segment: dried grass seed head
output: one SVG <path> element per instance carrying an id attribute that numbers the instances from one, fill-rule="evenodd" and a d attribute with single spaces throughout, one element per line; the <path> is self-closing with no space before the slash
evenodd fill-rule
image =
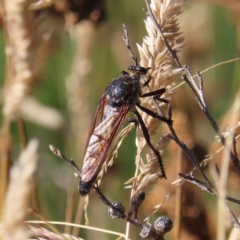
<path id="1" fill-rule="evenodd" d="M 145 22 L 146 28 L 148 35 L 144 38 L 141 46 L 137 45 L 141 61 L 140 60 L 140 65 L 146 68 L 148 67 L 152 68 L 148 72 L 151 76 L 151 80 L 149 86 L 152 91 L 162 88 L 166 88 L 166 93 L 161 97 L 168 100 L 171 94 L 172 94 L 171 89 L 173 85 L 182 72 L 182 70 L 177 67 L 175 62 L 167 48 L 151 18 L 148 16 Z M 181 50 L 182 46 L 182 38 L 177 37 L 180 35 L 177 21 L 177 17 L 181 12 L 182 1 L 178 0 L 163 0 L 165 1 L 152 0 L 150 6 L 158 24 L 171 48 L 177 52 Z M 159 179 L 159 166 L 157 169 L 157 161 L 155 156 L 150 152 L 147 156 L 147 164 L 140 163 L 140 173 L 136 177 L 132 179 L 134 192 L 148 191 Z M 160 124 L 159 119 L 153 118 L 147 114 L 140 111 L 140 113 L 146 125 L 150 135 L 155 134 Z M 141 153 L 146 144 L 142 131 L 138 129 L 137 133 L 136 144 L 138 148 L 138 153 Z M 151 97 L 141 99 L 141 105 L 155 112 L 157 112 Z M 166 135 L 160 141 L 167 143 L 157 147 L 159 151 L 163 150 L 166 145 L 171 141 Z M 166 116 L 166 103 L 158 103 Z"/>
<path id="2" fill-rule="evenodd" d="M 5 17 L 4 25 L 6 36 L 6 43 L 7 69 L 4 100 L 3 113 L 7 119 L 13 119 L 18 113 L 20 104 L 25 95 L 31 90 L 33 85 L 37 80 L 47 57 L 52 51 L 52 43 L 56 32 L 58 28 L 55 27 L 58 21 L 55 21 L 55 16 L 52 16 L 43 12 L 39 12 L 37 13 L 29 9 L 31 1 L 20 1 L 14 0 L 12 1 L 4 1 Z"/>
<path id="3" fill-rule="evenodd" d="M 7 193 L 5 201 L 3 223 L 2 222 L 3 230 L 3 239 L 8 240 L 12 240 L 27 239 L 27 233 L 24 221 L 27 212 L 29 197 L 31 191 L 33 175 L 35 171 L 38 158 L 37 151 L 39 145 L 37 140 L 31 140 L 28 145 L 26 149 L 22 152 L 18 161 L 15 166 L 12 167 L 10 174 L 10 182 Z"/>

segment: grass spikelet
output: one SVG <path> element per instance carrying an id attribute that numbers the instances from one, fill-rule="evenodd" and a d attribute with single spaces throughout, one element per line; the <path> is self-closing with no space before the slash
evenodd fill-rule
<path id="1" fill-rule="evenodd" d="M 149 86 L 152 91 L 162 88 L 166 88 L 166 93 L 161 97 L 167 100 L 172 93 L 171 89 L 175 82 L 177 76 L 179 77 L 181 70 L 176 65 L 173 58 L 169 53 L 165 44 L 149 16 L 145 21 L 146 28 L 148 35 L 144 38 L 141 46 L 137 45 L 139 51 L 141 62 L 140 60 L 140 65 L 146 68 L 150 67 L 149 73 L 151 77 L 151 80 Z M 179 34 L 179 29 L 177 21 L 177 17 L 181 12 L 181 1 L 171 0 L 162 1 L 152 0 L 150 5 L 153 13 L 169 44 L 176 51 L 180 51 L 182 46 L 180 43 L 183 38 L 178 38 Z M 157 162 L 152 154 L 147 154 L 147 161 L 146 165 L 142 163 L 139 166 L 140 173 L 137 175 L 135 184 L 133 184 L 133 190 L 139 192 L 139 189 L 145 189 L 150 188 L 159 178 L 159 168 L 156 167 Z M 159 120 L 151 117 L 145 113 L 141 112 L 141 115 L 148 129 L 150 135 L 155 134 L 160 124 Z M 137 134 L 136 144 L 138 148 L 138 153 L 141 153 L 146 144 L 142 131 L 138 129 Z M 142 98 L 141 105 L 156 112 L 154 104 L 151 98 Z M 158 148 L 159 152 L 168 144 L 170 140 L 167 140 L 167 144 L 162 144 Z M 166 142 L 167 137 L 163 137 L 160 141 Z M 167 105 L 164 103 L 159 103 L 161 108 Z"/>
<path id="2" fill-rule="evenodd" d="M 151 75 L 150 88 L 153 91 L 164 87 L 167 91 L 163 97 L 167 98 L 171 93 L 170 89 L 176 80 L 176 76 L 178 76 L 181 74 L 181 70 L 176 65 L 173 59 L 170 55 L 164 42 L 163 42 L 151 20 L 149 16 L 145 21 L 146 29 L 149 35 L 144 38 L 143 41 L 142 46 L 138 45 L 139 52 L 141 61 L 140 60 L 140 65 L 144 67 L 150 67 L 149 74 Z M 179 42 L 181 42 L 181 37 L 178 38 L 179 33 L 179 29 L 178 24 L 176 18 L 181 12 L 181 1 L 172 0 L 166 1 L 159 1 L 153 0 L 150 5 L 152 9 L 154 15 L 158 23 L 161 28 L 166 39 L 171 47 L 175 49 L 176 52 L 180 51 L 182 46 Z M 150 134 L 154 134 L 159 125 L 159 120 L 151 118 L 146 114 L 142 114 L 143 119 L 147 126 Z M 144 98 L 141 103 L 145 107 L 154 110 L 153 102 L 148 98 Z M 139 141 L 140 139 L 141 133 L 139 136 Z"/>
<path id="3" fill-rule="evenodd" d="M 3 240 L 23 240 L 27 239 L 27 230 L 24 223 L 26 214 L 27 212 L 29 197 L 31 191 L 33 175 L 35 171 L 38 157 L 37 153 L 38 145 L 38 140 L 31 140 L 28 145 L 26 149 L 22 152 L 16 165 L 12 167 L 10 174 L 10 182 L 8 190 L 5 201 L 3 223 L 2 222 L 3 230 Z"/>
<path id="4" fill-rule="evenodd" d="M 135 195 L 137 195 L 143 192 L 147 193 L 155 183 L 157 183 L 159 179 L 161 176 L 159 170 L 159 164 L 157 159 L 155 155 L 151 153 L 147 153 L 147 162 L 145 165 L 142 161 L 139 167 L 140 173 L 135 177 L 134 177 L 125 184 L 128 184 L 134 181 L 135 191 Z M 164 135 L 158 142 L 158 144 L 156 148 L 160 151 L 166 147 L 170 142 L 170 137 L 169 139 L 168 135 Z"/>

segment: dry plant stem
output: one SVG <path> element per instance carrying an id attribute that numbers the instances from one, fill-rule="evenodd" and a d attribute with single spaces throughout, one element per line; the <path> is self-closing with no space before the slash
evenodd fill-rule
<path id="1" fill-rule="evenodd" d="M 214 189 L 209 189 L 206 184 L 206 183 L 203 182 L 195 178 L 193 174 L 194 168 L 190 173 L 186 174 L 178 173 L 179 176 L 189 182 L 196 185 L 203 190 L 206 191 L 211 194 L 215 195 L 215 193 Z M 236 199 L 226 195 L 226 200 L 228 200 L 229 201 L 240 205 L 240 200 Z M 216 164 L 215 166 L 216 170 L 219 175 L 219 170 Z"/>
<path id="2" fill-rule="evenodd" d="M 21 145 L 22 149 L 25 149 L 27 145 L 28 139 L 27 141 L 27 136 L 26 129 L 24 121 L 20 116 L 17 120 L 18 128 L 18 130 L 20 138 Z"/>
<path id="3" fill-rule="evenodd" d="M 2 212 L 3 207 L 6 193 L 7 189 L 8 181 L 9 177 L 10 161 L 10 140 L 9 125 L 9 121 L 7 125 L 8 126 L 4 125 L 2 128 L 0 132 L 0 211 Z"/>
<path id="4" fill-rule="evenodd" d="M 85 200 L 84 198 L 80 198 L 78 202 L 78 205 L 75 218 L 74 221 L 76 223 L 77 223 L 81 222 L 82 216 L 83 216 Z M 76 227 L 73 227 L 72 231 L 72 235 L 75 236 L 77 236 L 79 233 L 80 229 Z"/>
<path id="5" fill-rule="evenodd" d="M 193 176 L 193 175 L 190 176 L 179 173 L 179 176 L 183 178 L 191 183 L 196 185 L 202 190 L 207 191 L 207 192 L 212 194 L 218 197 L 218 193 L 213 189 L 209 189 L 204 182 L 200 181 L 194 177 Z M 233 212 L 232 211 L 226 203 L 225 206 L 230 215 L 235 226 L 236 227 L 239 229 L 240 229 L 240 224 L 237 219 Z M 238 204 L 240 204 L 240 201 L 227 196 L 226 195 L 226 200 L 228 200 L 234 202 Z"/>
<path id="6" fill-rule="evenodd" d="M 31 209 L 38 219 L 40 219 L 43 223 L 47 224 L 48 227 L 54 232 L 58 234 L 61 234 L 59 230 L 53 225 L 52 226 L 51 222 L 47 221 L 36 209 Z"/>
<path id="7" fill-rule="evenodd" d="M 199 172 L 203 177 L 206 183 L 207 188 L 211 190 L 212 189 L 214 188 L 212 184 L 209 180 L 205 174 L 202 169 L 194 152 L 191 150 L 181 141 L 180 140 L 176 134 L 175 130 L 173 128 L 169 123 L 168 126 L 172 135 L 171 138 L 177 143 L 187 156 L 194 166 Z"/>
<path id="8" fill-rule="evenodd" d="M 220 240 L 224 240 L 226 237 L 226 232 L 225 223 L 224 219 L 226 218 L 226 208 L 223 206 L 226 206 L 226 190 L 228 178 L 229 161 L 230 161 L 229 157 L 229 153 L 225 147 L 223 154 L 221 162 L 221 170 L 217 179 L 218 185 L 217 184 L 218 198 L 218 211 L 217 232 L 217 239 Z M 239 95 L 236 100 L 235 100 L 238 104 L 235 103 L 231 114 L 229 118 L 229 127 L 231 130 L 231 127 L 235 127 L 238 121 L 239 103 Z M 233 138 L 235 137 L 234 131 L 229 130 L 229 134 L 226 135 L 226 142 L 229 143 L 228 146 L 232 143 L 234 146 L 234 142 Z M 235 224 L 237 220 L 236 217 L 233 215 L 235 218 L 232 219 L 236 228 L 240 226 Z M 232 217 L 232 213 L 228 206 L 227 207 L 228 212 L 229 212 L 229 210 Z M 235 152 L 235 147 L 233 147 L 233 148 Z"/>
<path id="9" fill-rule="evenodd" d="M 73 190 L 72 185 L 70 185 L 67 190 L 67 195 L 66 208 L 65 221 L 67 222 L 71 222 L 72 218 L 73 200 Z M 70 234 L 71 230 L 71 226 L 65 226 L 65 230 L 64 228 L 65 233 L 66 233 Z"/>
<path id="10" fill-rule="evenodd" d="M 114 210 L 121 214 L 121 218 L 134 225 L 141 229 L 143 228 L 141 224 L 137 221 L 134 220 L 130 218 L 126 215 L 123 213 L 118 210 L 120 209 L 115 208 L 109 201 L 102 193 L 96 183 L 93 187 L 94 190 L 99 194 L 100 198 L 103 202 L 104 203 L 108 206 L 112 208 Z"/>
<path id="11" fill-rule="evenodd" d="M 54 224 L 55 225 L 63 225 L 67 226 L 66 225 L 70 226 L 75 227 L 86 229 L 94 231 L 102 232 L 110 234 L 116 235 L 123 238 L 126 236 L 123 234 L 118 232 L 110 231 L 104 229 L 96 228 L 84 225 L 78 224 L 69 223 L 65 222 L 49 221 L 50 222 L 40 221 L 28 221 L 25 223 L 38 224 L 51 224 L 50 226 Z M 30 225 L 29 227 L 31 227 Z"/>
<path id="12" fill-rule="evenodd" d="M 175 239 L 179 239 L 180 238 L 181 220 L 181 209 L 182 191 L 182 187 L 180 186 L 176 189 L 176 193 L 175 214 Z M 182 172 L 182 148 L 181 150 L 179 146 L 177 149 L 177 172 Z"/>
<path id="13" fill-rule="evenodd" d="M 141 152 L 139 151 L 137 151 L 136 161 L 135 165 L 136 163 L 136 168 L 134 176 L 135 178 L 139 173 L 141 158 Z M 130 222 L 128 221 L 126 225 L 126 238 L 127 240 L 129 239 L 130 227 Z M 131 200 L 133 196 L 134 196 L 135 192 L 132 189 L 131 193 L 130 198 Z M 130 52 L 132 52 L 133 55 L 132 49 L 131 51 L 131 48 L 128 48 Z M 127 46 L 131 46 L 129 45 L 128 45 L 124 38 L 123 38 L 126 43 Z M 126 36 L 127 32 L 126 33 L 124 29 L 124 31 Z M 135 59 L 134 57 L 131 59 Z M 136 182 L 132 183 L 135 184 L 135 183 Z M 142 227 L 141 228 L 142 230 Z"/>
<path id="14" fill-rule="evenodd" d="M 233 147 L 234 155 L 237 156 L 237 152 L 236 143 L 236 136 L 237 138 L 236 134 L 235 130 L 234 130 L 232 142 Z"/>
<path id="15" fill-rule="evenodd" d="M 200 107 L 203 111 L 207 117 L 210 123 L 217 134 L 220 140 L 224 146 L 228 151 L 230 155 L 231 160 L 232 160 L 234 165 L 237 170 L 239 175 L 240 175 L 240 167 L 238 158 L 232 152 L 225 144 L 225 139 L 223 135 L 221 133 L 216 122 L 213 118 L 208 109 L 204 100 L 202 90 L 202 80 L 200 74 L 198 74 L 199 78 L 200 79 L 201 79 L 200 89 L 198 91 L 198 88 L 188 68 L 186 66 L 184 69 L 186 73 L 187 74 L 182 76 L 184 80 L 187 84 L 193 93 Z M 147 7 L 147 9 L 146 14 L 151 18 L 157 29 L 168 50 L 172 56 L 176 63 L 179 68 L 183 68 L 177 56 L 175 51 L 171 48 L 162 32 L 162 31 L 155 18 L 153 14 L 150 6 L 148 0 L 145 0 Z M 193 165 L 197 167 L 198 170 L 200 168 L 196 166 L 196 164 Z M 205 180 L 210 183 L 206 178 Z M 201 94 L 198 93 L 200 92 Z"/>
<path id="16" fill-rule="evenodd" d="M 31 199 L 33 207 L 39 211 L 40 212 L 42 212 L 40 201 L 39 194 L 38 190 L 39 190 L 36 183 L 35 182 L 33 183 Z"/>
<path id="17" fill-rule="evenodd" d="M 238 220 L 232 211 L 226 203 L 225 206 L 226 204 L 226 208 L 230 214 L 230 216 L 231 216 L 235 227 L 239 229 L 240 229 L 240 225 Z M 225 195 L 226 199 L 230 201 L 235 202 L 239 204 L 240 201 L 232 198 Z M 219 176 L 220 176 L 220 172 L 218 167 L 216 163 L 215 165 L 215 169 L 218 175 Z"/>

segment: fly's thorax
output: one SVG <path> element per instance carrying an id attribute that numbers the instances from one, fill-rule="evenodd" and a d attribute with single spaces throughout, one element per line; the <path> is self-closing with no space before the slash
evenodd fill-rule
<path id="1" fill-rule="evenodd" d="M 106 92 L 105 92 L 108 103 L 113 107 L 119 107 L 123 105 L 131 105 L 135 103 L 135 102 L 141 94 L 140 77 L 139 75 L 133 75 L 131 76 L 125 73 L 126 74 L 123 74 L 119 77 L 115 79 L 110 83 L 106 89 Z"/>

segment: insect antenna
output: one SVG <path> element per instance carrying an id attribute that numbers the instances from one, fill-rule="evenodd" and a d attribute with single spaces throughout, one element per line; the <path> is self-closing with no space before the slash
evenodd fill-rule
<path id="1" fill-rule="evenodd" d="M 125 36 L 123 36 L 123 40 L 125 41 L 128 51 L 129 49 L 130 55 L 135 65 L 138 66 L 137 56 L 136 58 L 135 56 L 130 45 L 129 39 L 128 32 L 126 25 L 126 24 L 121 25 L 123 26 L 123 29 Z"/>
<path id="2" fill-rule="evenodd" d="M 56 148 L 52 145 L 50 143 L 49 147 L 52 152 L 59 157 L 70 164 L 73 168 L 74 167 L 77 172 L 77 173 L 78 176 L 77 176 L 80 180 L 82 173 L 81 175 L 81 171 L 78 167 L 75 162 L 72 158 L 69 159 L 66 157 L 65 156 L 60 150 Z"/>

